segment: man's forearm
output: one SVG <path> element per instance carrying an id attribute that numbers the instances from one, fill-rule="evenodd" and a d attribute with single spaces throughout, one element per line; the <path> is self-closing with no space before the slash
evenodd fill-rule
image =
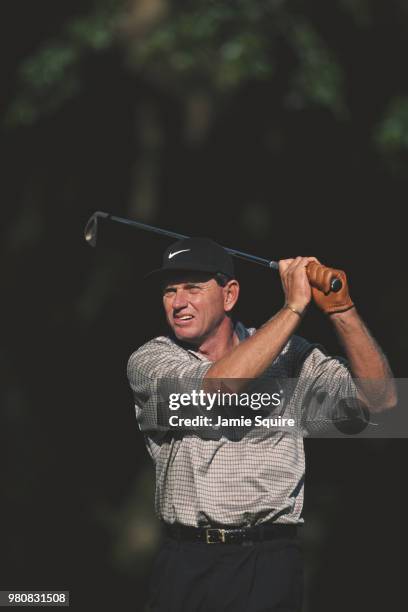
<path id="1" fill-rule="evenodd" d="M 371 335 L 355 308 L 345 312 L 332 314 L 330 318 L 335 328 L 338 337 L 343 347 L 350 365 L 352 374 L 355 379 L 361 398 L 371 410 L 378 411 L 395 406 L 397 400 L 395 382 L 388 361 L 375 340 Z"/>
<path id="2" fill-rule="evenodd" d="M 284 307 L 274 317 L 269 320 L 250 337 L 235 347 L 228 353 L 211 366 L 204 379 L 251 379 L 260 376 L 279 354 L 300 323 L 300 316 L 288 308 Z"/>

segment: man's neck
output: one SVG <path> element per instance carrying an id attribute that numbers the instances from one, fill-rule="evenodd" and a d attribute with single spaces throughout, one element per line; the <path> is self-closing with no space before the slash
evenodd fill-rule
<path id="1" fill-rule="evenodd" d="M 234 325 L 232 321 L 229 317 L 225 317 L 221 323 L 212 334 L 200 343 L 195 349 L 197 352 L 201 354 L 210 361 L 215 362 L 222 358 L 227 353 L 231 351 L 235 346 L 239 344 L 239 339 L 234 330 Z"/>

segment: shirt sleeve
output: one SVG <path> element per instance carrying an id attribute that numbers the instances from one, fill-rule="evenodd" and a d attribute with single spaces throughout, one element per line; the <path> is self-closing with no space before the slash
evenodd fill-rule
<path id="1" fill-rule="evenodd" d="M 133 394 L 137 421 L 141 430 L 145 432 L 152 431 L 166 433 L 169 429 L 169 416 L 183 412 L 182 416 L 190 416 L 192 412 L 203 414 L 199 407 L 189 406 L 174 411 L 170 410 L 170 398 L 175 399 L 176 395 L 200 390 L 204 376 L 213 363 L 209 361 L 192 360 L 185 358 L 178 347 L 173 347 L 164 340 L 156 339 L 147 343 L 134 352 L 129 358 L 127 366 L 127 375 Z"/>
<path id="2" fill-rule="evenodd" d="M 344 433 L 348 428 L 352 433 L 353 427 L 368 425 L 368 414 L 358 396 L 358 390 L 351 374 L 347 360 L 340 357 L 330 357 L 322 346 L 309 343 L 301 338 L 299 346 L 301 358 L 298 367 L 297 385 L 300 392 L 301 420 L 304 435 L 326 435 L 330 433 Z"/>

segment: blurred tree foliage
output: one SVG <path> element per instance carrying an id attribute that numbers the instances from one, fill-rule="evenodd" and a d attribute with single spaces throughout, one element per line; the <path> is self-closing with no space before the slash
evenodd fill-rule
<path id="1" fill-rule="evenodd" d="M 39 120 L 42 116 L 54 112 L 67 100 L 80 91 L 80 63 L 86 54 L 100 52 L 113 44 L 118 2 L 109 0 L 95 4 L 94 11 L 85 16 L 75 17 L 67 21 L 61 32 L 57 37 L 44 41 L 36 52 L 24 59 L 18 69 L 18 89 L 15 98 L 12 102 L 5 119 L 7 126 L 29 125 Z"/>
<path id="2" fill-rule="evenodd" d="M 10 126 L 33 123 L 45 114 L 52 112 L 80 90 L 80 63 L 86 55 L 103 52 L 109 47 L 122 43 L 127 47 L 129 65 L 157 83 L 183 96 L 195 87 L 206 88 L 213 96 L 229 94 L 248 81 L 272 79 L 279 69 L 277 62 L 283 49 L 293 57 L 292 70 L 288 81 L 287 104 L 298 108 L 312 102 L 324 106 L 337 113 L 345 112 L 342 88 L 342 68 L 326 41 L 321 37 L 303 9 L 303 3 L 284 0 L 240 0 L 221 2 L 197 0 L 185 2 L 153 2 L 154 10 L 149 2 L 125 2 L 121 0 L 104 0 L 95 3 L 94 10 L 86 15 L 69 20 L 55 39 L 45 41 L 37 51 L 22 62 L 19 68 L 19 82 L 17 94 L 10 106 L 6 121 Z M 130 18 L 133 10 L 137 17 Z"/>
<path id="3" fill-rule="evenodd" d="M 314 12 L 316 3 L 302 0 L 231 0 L 227 1 L 189 0 L 183 2 L 172 0 L 98 0 L 86 14 L 69 18 L 56 36 L 45 41 L 19 64 L 17 88 L 4 119 L 8 127 L 33 124 L 45 115 L 56 112 L 65 102 L 81 92 L 81 61 L 93 54 L 100 54 L 114 47 L 124 47 L 129 70 L 138 72 L 158 86 L 182 97 L 197 89 L 205 90 L 215 104 L 225 96 L 230 95 L 245 83 L 278 78 L 281 59 L 285 58 L 285 68 L 290 66 L 283 98 L 286 108 L 295 110 L 314 105 L 327 108 L 341 119 L 346 120 L 349 113 L 345 80 L 346 65 L 342 62 L 341 50 L 319 31 Z M 396 154 L 408 148 L 408 97 L 400 95 L 387 101 L 373 129 L 373 140 L 379 151 L 394 160 Z M 353 20 L 357 33 L 365 34 L 379 16 L 380 10 L 378 0 L 337 0 L 329 4 L 332 15 Z M 390 10 L 398 13 L 404 32 L 408 30 L 408 15 L 404 3 L 395 1 L 386 4 Z"/>

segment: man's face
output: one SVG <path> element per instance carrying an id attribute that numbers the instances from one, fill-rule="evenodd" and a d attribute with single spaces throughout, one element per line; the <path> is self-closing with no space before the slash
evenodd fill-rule
<path id="1" fill-rule="evenodd" d="M 219 286 L 216 280 L 206 273 L 185 273 L 176 275 L 164 282 L 163 287 L 163 303 L 167 321 L 176 336 L 180 340 L 197 344 L 209 337 L 217 328 L 226 316 L 227 311 L 231 310 L 236 301 L 238 294 L 236 281 L 229 281 L 225 287 Z M 229 285 L 233 285 L 232 291 Z"/>

